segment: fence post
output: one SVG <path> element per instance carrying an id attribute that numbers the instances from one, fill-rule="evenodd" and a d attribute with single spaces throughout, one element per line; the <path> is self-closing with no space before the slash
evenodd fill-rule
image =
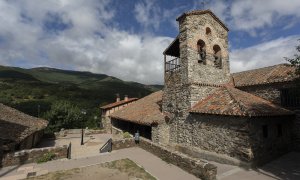
<path id="1" fill-rule="evenodd" d="M 70 141 L 67 151 L 67 158 L 70 159 L 71 159 L 71 149 L 72 145 Z"/>

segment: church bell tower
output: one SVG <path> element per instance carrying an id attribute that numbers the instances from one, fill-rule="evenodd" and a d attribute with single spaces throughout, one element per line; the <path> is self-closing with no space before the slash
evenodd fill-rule
<path id="1" fill-rule="evenodd" d="M 163 97 L 162 110 L 171 114 L 171 119 L 180 121 L 184 121 L 188 115 L 188 111 L 194 104 L 208 96 L 215 89 L 221 85 L 229 82 L 230 78 L 228 46 L 228 29 L 224 23 L 212 12 L 209 10 L 196 10 L 181 14 L 177 19 L 179 26 L 179 34 L 164 52 L 164 62 L 165 66 L 164 79 L 165 83 Z"/>

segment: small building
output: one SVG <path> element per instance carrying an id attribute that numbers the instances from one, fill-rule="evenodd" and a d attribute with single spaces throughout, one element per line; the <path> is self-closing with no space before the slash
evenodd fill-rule
<path id="1" fill-rule="evenodd" d="M 161 106 L 162 100 L 162 91 L 158 91 L 138 100 L 131 104 L 121 110 L 115 112 L 110 115 L 112 126 L 127 132 L 133 134 L 139 130 L 140 135 L 155 142 L 161 142 L 165 140 L 163 139 L 168 139 L 167 134 L 163 133 L 168 126 L 165 123 L 166 116 L 162 112 Z"/>
<path id="2" fill-rule="evenodd" d="M 2 148 L 4 152 L 14 151 L 33 148 L 39 141 L 43 135 L 43 130 L 48 126 L 48 121 L 28 115 L 10 107 L 4 105 L 0 103 L 0 138 L 2 142 Z"/>
<path id="3" fill-rule="evenodd" d="M 113 103 L 105 105 L 100 107 L 101 111 L 101 121 L 104 128 L 105 129 L 110 133 L 111 131 L 111 124 L 109 116 L 111 114 L 118 110 L 120 110 L 130 104 L 139 99 L 137 98 L 128 98 L 127 94 L 126 96 L 125 94 L 124 100 L 120 100 L 120 98 L 118 94 L 116 100 L 114 103 Z"/>
<path id="4" fill-rule="evenodd" d="M 290 130 L 292 134 L 293 144 L 293 149 L 300 152 L 300 95 L 299 90 L 297 86 L 298 77 L 295 72 L 296 68 L 288 64 L 279 64 L 272 66 L 266 67 L 235 73 L 232 74 L 232 79 L 235 87 L 241 90 L 252 94 L 267 100 L 277 105 L 293 111 L 295 112 L 296 116 L 293 122 L 292 128 Z"/>

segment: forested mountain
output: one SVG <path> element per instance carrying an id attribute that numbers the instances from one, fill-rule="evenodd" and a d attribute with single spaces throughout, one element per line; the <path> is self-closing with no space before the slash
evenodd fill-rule
<path id="1" fill-rule="evenodd" d="M 86 125 L 91 127 L 96 126 L 96 121 L 95 116 L 100 117 L 99 110 L 99 106 L 116 101 L 115 100 L 117 92 L 123 98 L 125 94 L 131 97 L 136 97 L 141 98 L 155 91 L 162 89 L 162 85 L 144 85 L 139 83 L 123 81 L 117 78 L 103 74 L 96 74 L 88 72 L 84 72 L 58 69 L 44 67 L 28 69 L 13 67 L 0 66 L 0 102 L 13 107 L 30 115 L 43 117 L 44 114 L 51 109 L 52 104 L 59 101 L 66 101 L 79 108 L 87 110 L 87 116 Z"/>

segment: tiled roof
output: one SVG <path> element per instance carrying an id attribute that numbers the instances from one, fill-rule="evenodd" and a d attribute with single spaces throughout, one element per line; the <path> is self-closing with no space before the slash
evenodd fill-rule
<path id="1" fill-rule="evenodd" d="M 295 73 L 296 68 L 290 65 L 286 64 L 278 64 L 280 65 L 271 66 L 252 70 L 235 73 L 232 74 L 233 82 L 236 88 L 237 87 L 247 86 L 265 84 L 280 82 L 285 82 L 294 80 L 296 78 Z"/>
<path id="2" fill-rule="evenodd" d="M 128 100 L 123 100 L 109 104 L 101 107 L 99 108 L 104 109 L 108 109 L 119 106 L 125 104 L 126 104 L 130 102 L 136 101 L 138 98 L 128 98 Z"/>
<path id="3" fill-rule="evenodd" d="M 293 112 L 285 109 L 259 97 L 255 96 L 251 94 L 237 89 L 232 87 L 224 86 L 217 89 L 214 93 L 210 95 L 205 99 L 197 103 L 190 111 L 190 113 L 209 114 L 221 115 L 244 116 L 254 117 L 261 116 L 274 116 L 289 115 L 293 115 Z"/>
<path id="4" fill-rule="evenodd" d="M 195 10 L 184 13 L 177 18 L 176 20 L 179 21 L 180 19 L 190 15 L 199 15 L 208 13 L 209 14 L 222 26 L 228 31 L 229 31 L 228 27 L 214 14 L 211 10 L 207 9 L 208 10 Z"/>
<path id="5" fill-rule="evenodd" d="M 25 114 L 17 110 L 10 107 L 4 105 L 0 103 L 0 139 L 9 140 L 13 141 L 14 142 L 19 142 L 36 131 L 38 131 L 44 129 L 48 125 L 48 121 Z"/>
<path id="6" fill-rule="evenodd" d="M 162 91 L 158 91 L 136 101 L 136 102 L 129 105 L 122 109 L 115 112 L 110 115 L 110 117 L 117 119 L 131 122 L 139 124 L 146 125 L 158 124 L 164 121 L 164 116 L 162 112 L 161 111 Z"/>

